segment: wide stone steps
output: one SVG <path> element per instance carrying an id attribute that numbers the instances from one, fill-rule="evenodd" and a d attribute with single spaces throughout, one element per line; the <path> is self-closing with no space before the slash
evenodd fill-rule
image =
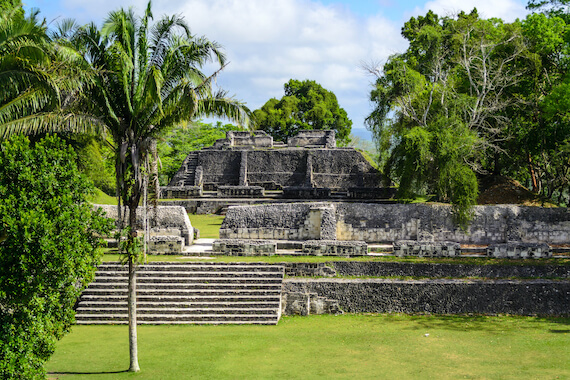
<path id="1" fill-rule="evenodd" d="M 266 302 L 279 302 L 280 294 L 268 295 L 264 294 L 232 295 L 225 294 L 219 295 L 209 293 L 206 295 L 202 294 L 194 295 L 189 295 L 185 294 L 179 295 L 174 295 L 170 294 L 166 295 L 144 295 L 138 294 L 137 298 L 138 302 L 168 302 L 183 303 L 187 301 L 194 303 L 206 302 L 208 303 L 212 302 L 221 303 L 227 302 L 231 303 L 242 302 Z M 121 295 L 113 294 L 105 295 L 105 299 L 109 300 L 109 302 L 127 302 L 127 295 L 126 292 Z M 101 300 L 101 294 L 85 294 L 84 292 L 81 298 L 82 301 L 89 302 Z"/>
<path id="2" fill-rule="evenodd" d="M 137 283 L 142 285 L 151 284 L 167 284 L 174 283 L 178 284 L 182 283 L 195 284 L 226 284 L 230 285 L 241 284 L 245 286 L 249 286 L 263 284 L 275 284 L 280 285 L 280 279 L 268 279 L 264 277 L 257 277 L 221 278 L 218 273 L 218 276 L 204 277 L 195 277 L 189 276 L 179 277 L 167 276 L 163 277 L 159 276 L 155 277 L 137 277 Z M 97 285 L 108 285 L 127 286 L 128 280 L 126 276 L 122 277 L 111 276 L 107 277 L 96 277 Z"/>
<path id="3" fill-rule="evenodd" d="M 281 291 L 284 269 L 280 266 L 255 263 L 226 264 L 222 263 L 153 263 L 138 267 L 137 273 L 137 323 L 142 324 L 231 324 L 276 324 L 280 317 L 281 303 Z M 82 294 L 76 308 L 76 323 L 81 324 L 128 324 L 127 290 L 128 280 L 126 267 L 116 263 L 105 263 L 99 267 L 95 279 Z"/>

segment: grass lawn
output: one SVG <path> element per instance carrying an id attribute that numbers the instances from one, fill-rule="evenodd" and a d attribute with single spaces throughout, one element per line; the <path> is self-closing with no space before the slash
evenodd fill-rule
<path id="1" fill-rule="evenodd" d="M 276 263 L 288 262 L 311 263 L 319 263 L 336 261 L 379 262 L 429 263 L 461 264 L 468 265 L 500 265 L 523 266 L 545 265 L 566 266 L 570 266 L 570 259 L 565 258 L 545 259 L 535 260 L 531 259 L 523 260 L 500 259 L 490 258 L 438 258 L 385 256 L 381 257 L 375 256 L 351 257 L 327 256 L 300 256 L 286 255 L 264 256 L 211 256 L 202 258 L 194 257 L 187 257 L 179 255 L 147 255 L 147 262 L 188 262 L 193 261 L 216 262 L 253 262 Z M 117 249 L 106 249 L 102 260 L 106 262 L 113 261 L 120 261 L 120 256 L 116 253 Z"/>
<path id="2" fill-rule="evenodd" d="M 46 366 L 50 379 L 245 379 L 310 379 L 314 378 L 387 379 L 557 379 L 570 378 L 570 319 L 555 318 L 462 316 L 420 316 L 367 314 L 357 315 L 294 317 L 284 317 L 277 326 L 205 326 L 183 325 L 161 326 L 138 326 L 140 371 L 136 374 L 125 372 L 128 367 L 128 339 L 127 326 L 74 326 L 71 333 L 59 342 L 55 353 Z"/>
<path id="3" fill-rule="evenodd" d="M 219 230 L 225 216 L 221 215 L 216 215 L 208 214 L 204 215 L 194 214 L 188 214 L 189 218 L 191 222 L 192 226 L 199 229 L 201 238 L 219 238 Z"/>

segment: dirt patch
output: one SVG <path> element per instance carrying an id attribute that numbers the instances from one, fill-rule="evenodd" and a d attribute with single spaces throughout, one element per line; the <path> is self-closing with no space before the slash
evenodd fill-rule
<path id="1" fill-rule="evenodd" d="M 515 204 L 529 206 L 556 207 L 554 204 L 550 203 L 542 197 L 532 192 L 522 185 L 517 181 L 507 177 L 501 176 L 488 176 L 483 178 L 479 182 L 480 192 L 477 203 L 481 205 L 504 204 Z"/>

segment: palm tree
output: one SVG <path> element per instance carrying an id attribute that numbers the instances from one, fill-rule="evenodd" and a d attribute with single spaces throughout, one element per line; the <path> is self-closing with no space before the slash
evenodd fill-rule
<path id="1" fill-rule="evenodd" d="M 98 125 L 97 120 L 85 115 L 71 115 L 63 110 L 64 106 L 69 100 L 69 95 L 81 89 L 86 82 L 85 76 L 90 74 L 89 70 L 78 70 L 83 62 L 77 60 L 73 61 L 74 56 L 61 46 L 51 43 L 45 22 L 38 19 L 39 10 L 33 10 L 26 16 L 19 0 L 10 0 L 0 4 L 0 84 L 0 139 L 19 133 L 33 133 L 60 130 L 87 131 Z"/>
<path id="2" fill-rule="evenodd" d="M 136 227 L 136 213 L 145 185 L 145 174 L 153 140 L 163 131 L 183 121 L 206 116 L 221 116 L 245 125 L 249 123 L 250 112 L 244 105 L 222 92 L 213 92 L 212 81 L 225 65 L 225 57 L 219 45 L 204 38 L 193 36 L 184 20 L 179 16 L 163 17 L 153 25 L 148 25 L 152 17 L 150 0 L 143 17 L 136 17 L 132 9 L 111 12 L 100 31 L 93 23 L 79 28 L 69 22 L 56 33 L 61 44 L 66 38 L 91 67 L 92 75 L 89 90 L 74 94 L 75 102 L 70 110 L 73 115 L 92 115 L 109 132 L 115 153 L 117 188 L 120 210 L 122 202 L 128 209 L 128 234 L 125 246 L 129 277 L 128 294 L 129 316 L 130 371 L 138 371 L 136 319 L 136 265 L 138 261 Z M 210 76 L 204 75 L 201 70 L 205 63 L 213 61 L 220 65 L 220 69 Z"/>

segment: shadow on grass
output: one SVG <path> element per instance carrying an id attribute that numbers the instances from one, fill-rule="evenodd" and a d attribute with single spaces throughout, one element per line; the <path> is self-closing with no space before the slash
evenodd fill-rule
<path id="1" fill-rule="evenodd" d="M 552 333 L 562 334 L 566 334 L 570 333 L 570 330 L 555 330 L 552 329 L 548 331 Z"/>
<path id="2" fill-rule="evenodd" d="M 412 315 L 409 319 L 415 323 L 407 329 L 417 330 L 429 328 L 438 328 L 453 331 L 485 331 L 492 332 L 505 330 L 505 325 L 492 323 L 499 317 L 480 315 L 470 316 L 472 315 L 432 315 Z M 520 319 L 530 319 L 535 322 L 544 322 L 566 326 L 570 326 L 570 318 L 564 317 L 527 317 L 521 316 Z M 548 329 L 550 333 L 564 334 L 570 333 L 569 329 Z M 509 316 L 516 319 L 516 316 Z M 522 328 L 517 325 L 517 328 Z M 531 328 L 529 325 L 527 328 Z"/>
<path id="3" fill-rule="evenodd" d="M 77 371 L 59 371 L 47 372 L 48 375 L 95 375 L 116 374 L 125 373 L 129 372 L 128 369 L 127 370 L 115 371 L 102 371 L 98 372 L 92 371 L 81 372 Z"/>

